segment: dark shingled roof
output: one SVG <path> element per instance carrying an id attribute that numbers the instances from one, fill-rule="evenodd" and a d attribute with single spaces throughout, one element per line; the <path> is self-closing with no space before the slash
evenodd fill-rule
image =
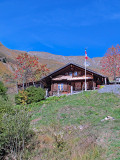
<path id="1" fill-rule="evenodd" d="M 83 69 L 85 69 L 85 67 L 77 64 L 75 63 L 69 63 L 60 68 L 52 72 L 46 76 L 40 79 L 43 80 L 48 77 L 51 76 L 55 73 L 68 66 L 69 65 L 74 65 Z M 101 76 L 105 78 L 109 78 L 107 76 L 100 74 L 90 69 L 86 68 L 86 70 L 95 74 Z"/>

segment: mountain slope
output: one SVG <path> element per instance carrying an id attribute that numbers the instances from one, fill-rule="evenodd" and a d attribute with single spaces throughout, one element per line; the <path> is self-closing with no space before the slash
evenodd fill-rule
<path id="1" fill-rule="evenodd" d="M 67 56 L 57 55 L 46 52 L 42 52 L 30 51 L 28 54 L 37 56 L 39 58 L 39 62 L 42 64 L 47 64 L 48 68 L 51 70 L 49 71 L 53 71 L 57 69 L 70 62 L 79 64 L 84 66 L 84 56 Z M 6 57 L 7 63 L 5 64 L 1 62 L 0 65 L 1 66 L 0 75 L 3 75 L 4 73 L 9 74 L 13 73 L 13 69 L 11 68 L 15 68 L 15 60 L 18 55 L 19 54 L 24 53 L 27 51 L 22 51 L 9 49 L 6 47 L 1 43 L 0 44 L 0 58 Z M 95 57 L 97 58 L 88 58 L 87 63 L 87 67 L 95 71 L 100 72 L 100 62 L 101 58 L 99 57 Z M 13 65 L 12 66 L 12 67 L 9 66 Z"/>
<path id="2" fill-rule="evenodd" d="M 34 55 L 40 58 L 45 60 L 49 60 L 49 62 L 54 61 L 61 63 L 62 63 L 66 64 L 70 62 L 80 64 L 78 65 L 83 65 L 84 67 L 84 63 L 85 59 L 84 56 L 68 56 L 56 55 L 46 52 L 40 52 L 30 51 L 29 54 Z M 100 63 L 101 57 L 98 57 L 94 58 L 88 58 L 87 63 L 87 67 L 92 69 L 96 71 L 99 71 L 100 73 Z M 50 66 L 51 68 L 51 65 Z"/>

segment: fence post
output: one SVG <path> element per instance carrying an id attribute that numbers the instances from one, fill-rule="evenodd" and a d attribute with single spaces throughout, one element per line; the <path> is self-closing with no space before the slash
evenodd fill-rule
<path id="1" fill-rule="evenodd" d="M 105 86 L 107 84 L 106 77 L 105 79 Z"/>
<path id="2" fill-rule="evenodd" d="M 60 95 L 59 90 L 58 88 L 58 94 L 57 92 L 58 96 Z"/>
<path id="3" fill-rule="evenodd" d="M 48 97 L 48 89 L 46 89 L 46 97 Z"/>
<path id="4" fill-rule="evenodd" d="M 71 96 L 73 93 L 73 86 L 71 86 Z"/>

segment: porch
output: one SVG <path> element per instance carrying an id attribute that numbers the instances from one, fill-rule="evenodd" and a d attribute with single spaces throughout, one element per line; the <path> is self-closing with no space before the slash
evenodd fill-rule
<path id="1" fill-rule="evenodd" d="M 85 90 L 85 80 L 81 79 L 83 80 L 78 80 L 74 81 L 76 80 L 72 81 L 74 80 L 70 81 L 66 80 L 65 82 L 65 80 L 59 81 L 52 81 L 52 82 L 49 94 L 50 96 L 55 95 L 70 94 L 74 94 L 82 91 Z M 87 86 L 87 90 L 92 90 L 96 87 L 96 83 L 94 82 L 92 78 L 91 79 L 87 79 L 86 82 Z"/>

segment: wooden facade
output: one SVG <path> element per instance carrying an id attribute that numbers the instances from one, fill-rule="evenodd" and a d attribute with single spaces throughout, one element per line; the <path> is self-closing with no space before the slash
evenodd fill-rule
<path id="1" fill-rule="evenodd" d="M 70 63 L 53 72 L 47 76 L 41 79 L 41 80 L 44 85 L 44 87 L 48 89 L 49 95 L 55 95 L 59 92 L 63 94 L 71 93 L 71 91 L 74 92 L 80 91 L 85 89 L 85 68 L 82 66 L 76 64 Z M 86 76 L 87 90 L 92 90 L 98 86 L 99 85 L 108 84 L 109 82 L 108 77 L 105 76 L 93 71 L 89 69 L 87 69 L 86 72 L 87 73 Z"/>

